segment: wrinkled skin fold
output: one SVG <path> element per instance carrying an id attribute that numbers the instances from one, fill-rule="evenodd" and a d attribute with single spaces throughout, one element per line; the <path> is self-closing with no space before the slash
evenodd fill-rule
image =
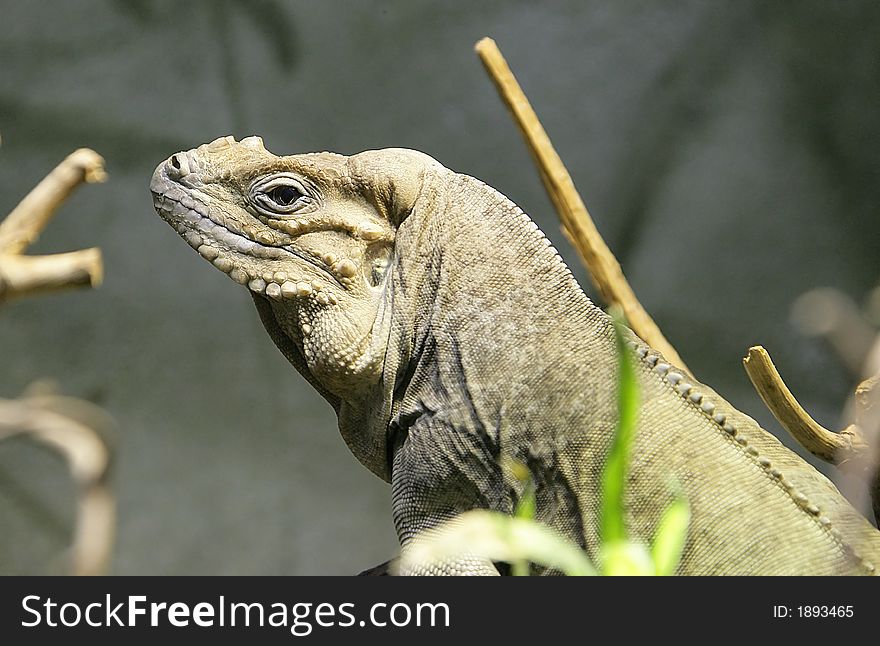
<path id="1" fill-rule="evenodd" d="M 397 149 L 370 151 L 349 157 L 327 153 L 275 156 L 254 136 L 238 142 L 230 136 L 172 156 L 157 168 L 150 185 L 157 212 L 204 258 L 251 292 L 266 330 L 290 362 L 336 410 L 341 434 L 356 458 L 391 485 L 393 519 L 402 544 L 463 511 L 480 508 L 512 513 L 524 486 L 500 466 L 508 457 L 526 465 L 536 479 L 537 517 L 597 557 L 600 475 L 615 427 L 616 362 L 613 333 L 608 317 L 589 301 L 549 242 L 525 214 L 500 193 L 471 177 L 452 172 L 421 152 Z M 828 479 L 712 391 L 630 334 L 641 393 L 641 409 L 626 497 L 628 529 L 635 540 L 650 542 L 661 514 L 679 486 L 690 503 L 692 518 L 679 574 L 874 574 L 880 559 L 880 535 L 841 495 Z M 497 574 L 492 562 L 464 558 L 410 574 Z"/>

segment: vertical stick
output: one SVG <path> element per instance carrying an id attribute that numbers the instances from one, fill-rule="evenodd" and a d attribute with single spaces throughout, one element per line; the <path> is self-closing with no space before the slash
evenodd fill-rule
<path id="1" fill-rule="evenodd" d="M 475 49 L 504 102 L 512 114 L 538 167 L 542 181 L 559 215 L 564 231 L 580 255 L 607 306 L 617 305 L 622 309 L 627 321 L 634 331 L 651 346 L 658 350 L 671 362 L 682 368 L 687 369 L 681 358 L 673 347 L 665 338 L 657 325 L 640 304 L 624 275 L 618 262 L 600 235 L 575 187 L 572 179 L 493 39 L 485 38 L 477 43 Z"/>

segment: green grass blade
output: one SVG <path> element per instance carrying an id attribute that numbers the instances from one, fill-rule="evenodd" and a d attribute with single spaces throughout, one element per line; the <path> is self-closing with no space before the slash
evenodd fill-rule
<path id="1" fill-rule="evenodd" d="M 685 498 L 679 497 L 666 509 L 658 525 L 655 535 L 652 551 L 652 558 L 657 576 L 669 576 L 673 575 L 680 561 L 686 539 L 690 516 L 689 506 Z"/>
<path id="2" fill-rule="evenodd" d="M 604 543 L 600 550 L 601 555 L 602 575 L 607 576 L 650 576 L 655 574 L 655 567 L 651 556 L 645 546 L 637 543 L 629 542 Z"/>
<path id="3" fill-rule="evenodd" d="M 536 503 L 534 482 L 530 480 L 527 484 L 523 493 L 515 509 L 514 514 L 515 518 L 534 520 L 536 515 Z"/>
<path id="4" fill-rule="evenodd" d="M 612 313 L 618 360 L 618 421 L 615 434 L 602 477 L 602 503 L 600 515 L 600 529 L 602 541 L 606 543 L 624 542 L 627 537 L 624 519 L 624 493 L 631 449 L 635 433 L 638 410 L 638 387 L 632 357 L 625 343 L 622 320 L 620 314 Z"/>

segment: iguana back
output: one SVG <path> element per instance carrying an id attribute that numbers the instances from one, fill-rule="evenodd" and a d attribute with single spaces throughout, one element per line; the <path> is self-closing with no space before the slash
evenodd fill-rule
<path id="1" fill-rule="evenodd" d="M 151 184 L 157 209 L 198 252 L 251 291 L 267 331 L 289 360 L 336 409 L 342 435 L 360 462 L 391 483 L 394 521 L 402 544 L 460 512 L 479 507 L 511 513 L 524 487 L 503 468 L 506 457 L 524 463 L 535 477 L 538 517 L 597 556 L 600 477 L 616 423 L 616 358 L 609 318 L 589 301 L 547 239 L 511 201 L 476 179 L 450 171 L 420 152 L 392 149 L 345 157 L 326 153 L 281 157 L 268 153 L 254 137 L 238 142 L 227 138 L 172 157 L 158 167 Z M 692 520 L 679 572 L 683 574 L 870 574 L 880 559 L 880 534 L 846 502 L 830 481 L 707 387 L 673 366 L 632 335 L 642 401 L 626 495 L 628 528 L 634 538 L 648 543 L 677 486 L 691 505 Z M 427 573 L 495 574 L 493 564 L 473 558 L 450 563 Z"/>

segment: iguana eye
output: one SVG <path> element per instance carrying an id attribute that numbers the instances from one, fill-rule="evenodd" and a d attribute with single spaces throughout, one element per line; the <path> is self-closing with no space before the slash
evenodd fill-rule
<path id="1" fill-rule="evenodd" d="M 291 218 L 309 212 L 315 208 L 316 198 L 314 189 L 306 188 L 307 184 L 297 177 L 290 173 L 280 173 L 259 179 L 253 183 L 249 191 L 249 199 L 254 206 L 266 216 L 281 218 Z"/>
<path id="2" fill-rule="evenodd" d="M 271 200 L 280 206 L 289 206 L 296 202 L 299 198 L 303 197 L 303 194 L 295 188 L 284 184 L 273 189 L 268 195 Z"/>

